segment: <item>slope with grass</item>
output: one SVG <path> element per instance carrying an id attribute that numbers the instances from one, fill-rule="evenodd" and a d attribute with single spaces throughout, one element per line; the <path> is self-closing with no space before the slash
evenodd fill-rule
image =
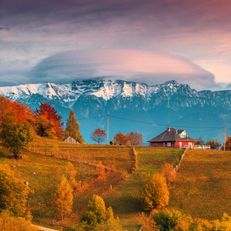
<path id="1" fill-rule="evenodd" d="M 73 144 L 67 143 L 60 141 L 48 139 L 37 137 L 36 140 L 31 143 L 29 150 L 36 153 L 49 156 L 53 156 L 57 158 L 62 159 L 69 160 L 77 163 L 96 165 L 100 162 L 104 165 L 109 169 L 111 168 L 115 170 L 126 170 L 130 173 L 134 165 L 134 161 L 132 158 L 132 151 L 131 147 L 127 146 L 122 146 L 100 145 L 87 145 Z"/>
<path id="2" fill-rule="evenodd" d="M 182 151 L 175 149 L 163 149 L 144 147 L 140 148 L 136 148 L 136 158 L 134 158 L 134 153 L 131 147 L 125 146 L 91 145 L 82 145 L 70 144 L 58 141 L 40 138 L 37 138 L 23 154 L 23 159 L 19 160 L 13 159 L 8 151 L 0 147 L 0 159 L 1 163 L 9 164 L 19 176 L 23 177 L 29 184 L 33 192 L 30 198 L 30 205 L 33 216 L 33 223 L 52 228 L 67 227 L 76 223 L 80 215 L 86 207 L 88 201 L 93 194 L 102 195 L 106 201 L 107 206 L 112 206 L 116 215 L 120 216 L 124 229 L 135 230 L 138 228 L 136 220 L 138 213 L 143 210 L 140 197 L 144 181 L 149 175 L 160 170 L 164 163 L 167 162 L 174 164 L 178 163 Z M 63 173 L 66 174 L 65 168 L 68 161 L 72 161 L 78 172 L 77 178 L 80 183 L 80 188 L 75 197 L 72 216 L 61 222 L 56 222 L 52 201 L 53 195 Z M 100 175 L 98 163 L 101 161 L 106 170 L 106 174 Z"/>
<path id="3" fill-rule="evenodd" d="M 211 219 L 216 219 L 222 216 L 225 212 L 231 215 L 231 186 L 230 182 L 231 176 L 231 152 L 198 150 L 189 150 L 184 159 L 177 175 L 177 178 L 170 190 L 170 206 L 175 207 L 195 217 Z"/>
<path id="4" fill-rule="evenodd" d="M 139 230 L 139 227 L 137 219 L 139 213 L 143 211 L 143 207 L 141 198 L 142 192 L 143 187 L 146 180 L 151 174 L 159 172 L 164 163 L 169 163 L 175 166 L 179 161 L 180 157 L 183 152 L 183 150 L 168 148 L 160 148 L 142 147 L 138 147 L 134 150 L 136 150 L 137 159 L 136 170 L 131 174 L 127 180 L 123 182 L 109 195 L 106 198 L 107 203 L 112 206 L 115 212 L 121 219 L 123 227 L 127 230 Z"/>

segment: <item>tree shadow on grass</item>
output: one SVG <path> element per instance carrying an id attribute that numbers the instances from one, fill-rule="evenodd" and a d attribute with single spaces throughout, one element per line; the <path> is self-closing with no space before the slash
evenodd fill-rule
<path id="1" fill-rule="evenodd" d="M 139 212 L 143 210 L 143 204 L 141 199 L 131 196 L 121 196 L 123 197 L 117 197 L 112 199 L 114 200 L 110 202 L 112 203 L 110 204 L 116 212 L 117 213 L 122 214 L 126 214 L 130 213 Z"/>
<path id="2" fill-rule="evenodd" d="M 13 159 L 14 158 L 13 155 L 11 155 L 7 152 L 4 150 L 0 150 L 0 158 L 1 158 Z"/>

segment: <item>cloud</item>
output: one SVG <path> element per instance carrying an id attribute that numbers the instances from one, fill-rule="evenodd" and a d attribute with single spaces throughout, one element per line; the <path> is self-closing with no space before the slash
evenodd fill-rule
<path id="1" fill-rule="evenodd" d="M 20 84 L 25 78 L 19 72 L 23 66 L 26 73 L 33 66 L 47 57 L 66 50 L 111 48 L 116 49 L 136 49 L 156 51 L 160 54 L 166 54 L 166 58 L 184 57 L 188 59 L 180 58 L 183 62 L 191 65 L 198 70 L 198 74 L 187 73 L 187 76 L 201 75 L 197 82 L 199 86 L 213 87 L 214 83 L 212 75 L 204 70 L 203 67 L 216 76 L 215 82 L 227 82 L 228 74 L 231 70 L 230 64 L 231 56 L 231 28 L 230 24 L 231 18 L 231 2 L 227 0 L 212 0 L 208 1 L 194 0 L 141 0 L 96 0 L 48 0 L 33 1 L 29 0 L 0 0 L 0 7 L 0 80 L 7 78 L 13 79 Z M 157 72 L 132 74 L 133 78 L 144 76 L 145 81 L 153 78 L 157 81 L 161 80 L 162 76 L 179 79 L 184 82 L 189 81 L 181 77 L 182 73 L 173 70 L 173 74 Z M 211 60 L 217 63 L 216 67 L 200 61 Z M 223 63 L 228 67 L 224 73 Z M 9 70 L 14 71 L 13 75 Z"/>
<path id="2" fill-rule="evenodd" d="M 185 59 L 173 56 L 163 55 L 158 53 L 139 50 L 119 49 L 97 49 L 99 50 L 77 51 L 71 51 L 58 53 L 43 60 L 33 68 L 29 75 L 32 82 L 65 82 L 80 79 L 105 78 L 106 79 L 117 79 L 143 82 L 153 84 L 159 83 L 174 79 L 182 83 L 187 83 L 198 89 L 211 88 L 215 86 L 213 75 L 199 66 Z"/>

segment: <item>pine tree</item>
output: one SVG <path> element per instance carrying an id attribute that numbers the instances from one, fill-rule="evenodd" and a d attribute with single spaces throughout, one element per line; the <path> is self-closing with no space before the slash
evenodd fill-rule
<path id="1" fill-rule="evenodd" d="M 85 143 L 83 137 L 81 135 L 79 125 L 76 118 L 75 112 L 72 110 L 71 109 L 68 120 L 67 121 L 66 127 L 65 134 L 66 137 L 70 137 L 69 136 L 73 138 L 77 141 L 82 144 Z"/>
<path id="2" fill-rule="evenodd" d="M 57 188 L 54 199 L 54 203 L 55 209 L 57 213 L 58 217 L 59 217 L 63 220 L 64 217 L 70 215 L 72 211 L 73 201 L 73 191 L 70 185 L 65 176 L 62 176 L 61 181 Z"/>

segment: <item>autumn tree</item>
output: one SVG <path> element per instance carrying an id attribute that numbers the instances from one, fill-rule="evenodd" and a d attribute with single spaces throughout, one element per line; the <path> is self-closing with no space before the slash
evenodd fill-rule
<path id="1" fill-rule="evenodd" d="M 81 144 L 85 143 L 85 142 L 80 132 L 80 129 L 79 124 L 76 117 L 75 113 L 72 109 L 69 114 L 69 115 L 66 126 L 65 135 L 66 138 L 70 136 L 71 137 L 73 138 Z"/>
<path id="2" fill-rule="evenodd" d="M 228 137 L 226 140 L 226 150 L 231 150 L 231 137 Z"/>
<path id="3" fill-rule="evenodd" d="M 78 183 L 76 179 L 77 175 L 77 171 L 73 164 L 70 162 L 69 161 L 66 165 L 66 169 L 67 179 L 73 190 L 76 192 L 78 188 Z"/>
<path id="4" fill-rule="evenodd" d="M 89 202 L 87 210 L 82 216 L 81 219 L 81 223 L 84 228 L 84 230 L 99 230 L 122 231 L 122 228 L 120 223 L 119 218 L 114 216 L 113 209 L 110 207 L 106 209 L 105 203 L 102 197 L 101 197 L 97 195 L 93 195 L 92 199 Z"/>
<path id="5" fill-rule="evenodd" d="M 81 218 L 81 222 L 86 228 L 91 229 L 94 227 L 94 228 L 99 224 L 100 224 L 104 223 L 106 216 L 106 207 L 103 198 L 97 195 L 93 195 L 92 199 L 89 201 L 87 211 L 83 214 Z"/>
<path id="6" fill-rule="evenodd" d="M 36 112 L 37 118 L 36 123 L 38 136 L 39 135 L 43 137 L 58 138 L 60 138 L 60 140 L 63 136 L 63 130 L 62 126 L 63 124 L 61 120 L 61 118 L 57 113 L 55 109 L 50 105 L 46 103 L 42 103 L 39 108 Z"/>
<path id="7" fill-rule="evenodd" d="M 162 175 L 166 178 L 166 181 L 167 185 L 171 185 L 169 184 L 172 183 L 176 178 L 176 172 L 174 168 L 171 164 L 167 163 L 165 163 L 162 168 L 161 171 Z"/>
<path id="8" fill-rule="evenodd" d="M 145 207 L 147 210 L 158 209 L 162 208 L 168 205 L 169 201 L 169 193 L 165 177 L 161 174 L 153 174 L 148 180 L 144 187 L 144 194 L 143 192 Z"/>
<path id="9" fill-rule="evenodd" d="M 17 123 L 12 115 L 8 114 L 2 121 L 0 131 L 0 140 L 2 141 L 2 145 L 9 149 L 13 154 L 15 158 L 20 158 L 22 150 L 32 141 L 32 132 L 30 124 L 27 122 L 23 122 Z"/>
<path id="10" fill-rule="evenodd" d="M 30 212 L 28 206 L 28 199 L 30 191 L 29 188 L 25 182 L 20 178 L 15 176 L 13 171 L 11 170 L 9 166 L 5 165 L 0 165 L 0 211 L 7 210 L 13 215 L 16 216 L 24 217 L 29 218 L 30 216 Z"/>
<path id="11" fill-rule="evenodd" d="M 98 128 L 96 129 L 95 129 L 91 136 L 91 139 L 99 144 L 100 143 L 104 142 L 106 137 L 106 132 L 103 130 L 99 128 Z"/>
<path id="12" fill-rule="evenodd" d="M 26 219 L 25 218 L 12 216 L 9 212 L 10 211 L 5 210 L 0 213 L 0 230 L 3 231 L 39 231 L 38 227 L 32 226 L 31 222 Z"/>
<path id="13" fill-rule="evenodd" d="M 103 225 L 100 226 L 103 227 L 99 230 L 117 231 L 122 231 L 122 227 L 120 221 L 120 219 L 119 218 L 114 216 L 114 213 L 112 207 L 108 207 L 106 211 L 106 216 L 105 221 Z"/>
<path id="14" fill-rule="evenodd" d="M 203 137 L 199 137 L 196 141 L 195 144 L 198 145 L 203 145 L 204 143 L 203 139 L 201 138 Z"/>
<path id="15" fill-rule="evenodd" d="M 114 143 L 120 145 L 128 145 L 129 143 L 129 136 L 125 134 L 121 133 L 117 133 L 114 137 Z"/>
<path id="16" fill-rule="evenodd" d="M 184 214 L 178 210 L 169 208 L 165 208 L 153 215 L 153 218 L 156 223 L 156 225 L 160 231 L 183 230 L 191 230 L 190 227 L 192 222 L 192 218 L 191 217 Z"/>
<path id="17" fill-rule="evenodd" d="M 57 188 L 54 198 L 54 207 L 59 218 L 61 218 L 63 221 L 63 218 L 70 215 L 72 211 L 73 201 L 73 191 L 68 181 L 65 176 L 62 176 L 60 183 Z"/>
<path id="18" fill-rule="evenodd" d="M 221 145 L 219 141 L 215 140 L 210 140 L 206 142 L 206 145 L 209 145 L 211 149 L 218 149 Z"/>
<path id="19" fill-rule="evenodd" d="M 13 119 L 15 123 L 22 123 L 27 122 L 31 124 L 33 124 L 34 120 L 34 116 L 32 110 L 28 107 L 24 105 L 10 100 L 0 96 L 0 128 L 3 121 L 7 116 L 11 116 Z"/>
<path id="20" fill-rule="evenodd" d="M 137 146 L 142 145 L 143 141 L 142 134 L 140 134 L 136 132 L 130 132 L 130 134 L 128 134 L 129 140 L 131 144 L 132 145 L 133 145 Z"/>

